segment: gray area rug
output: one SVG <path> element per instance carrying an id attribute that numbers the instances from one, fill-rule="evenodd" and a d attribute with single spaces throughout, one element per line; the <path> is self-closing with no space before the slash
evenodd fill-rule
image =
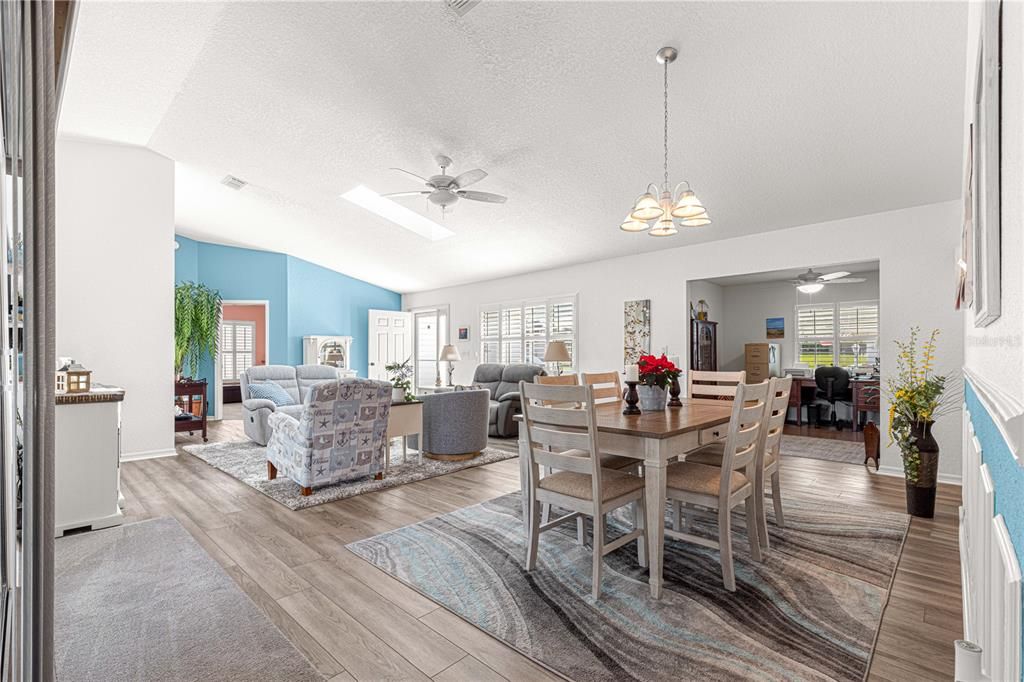
<path id="1" fill-rule="evenodd" d="M 507 451 L 489 447 L 485 448 L 480 455 L 470 460 L 454 462 L 439 461 L 424 457 L 422 464 L 418 464 L 415 452 L 410 449 L 407 461 L 403 461 L 400 446 L 392 447 L 390 470 L 382 480 L 374 480 L 372 477 L 315 488 L 311 496 L 302 496 L 298 485 L 281 474 L 273 481 L 267 481 L 266 448 L 251 441 L 243 441 L 184 446 L 185 451 L 235 478 L 292 510 L 302 509 L 366 493 L 394 487 L 442 475 L 456 471 L 517 457 L 517 451 Z"/>
<path id="2" fill-rule="evenodd" d="M 722 586 L 718 551 L 666 538 L 663 599 L 650 599 L 646 570 L 639 567 L 633 542 L 605 557 L 602 599 L 591 598 L 591 551 L 576 544 L 574 523 L 541 534 L 537 570 L 524 572 L 525 546 L 519 494 L 515 493 L 348 545 L 349 550 L 531 658 L 574 680 L 862 680 L 868 668 L 878 628 L 909 523 L 907 515 L 829 505 L 792 496 L 785 499 L 786 529 L 768 523 L 772 547 L 761 564 L 750 560 L 742 513 L 734 516 L 734 549 L 737 591 L 729 594 Z M 615 535 L 627 530 L 622 516 L 611 519 Z M 710 537 L 712 528 L 697 524 L 697 532 Z"/>
<path id="3" fill-rule="evenodd" d="M 781 444 L 781 453 L 785 456 L 802 457 L 836 462 L 864 464 L 864 443 L 790 435 L 784 435 Z"/>
<path id="4" fill-rule="evenodd" d="M 63 682 L 110 680 L 322 680 L 309 664 L 222 569 L 175 519 L 161 518 L 115 528 L 59 538 L 55 542 L 55 638 L 57 679 Z"/>

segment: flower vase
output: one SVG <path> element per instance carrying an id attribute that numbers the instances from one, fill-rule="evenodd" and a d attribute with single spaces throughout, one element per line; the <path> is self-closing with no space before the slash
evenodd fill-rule
<path id="1" fill-rule="evenodd" d="M 656 412 L 665 410 L 668 396 L 667 392 L 664 387 L 640 384 L 637 388 L 639 395 L 639 404 L 642 412 Z"/>
<path id="2" fill-rule="evenodd" d="M 923 518 L 933 518 L 935 505 L 939 451 L 939 445 L 932 435 L 931 429 L 934 422 L 930 421 L 913 423 L 912 432 L 918 452 L 919 460 L 916 482 L 906 481 L 906 492 L 907 512 L 912 515 Z"/>
<path id="3" fill-rule="evenodd" d="M 393 388 L 392 393 L 392 403 L 398 403 L 406 401 L 406 388 Z"/>

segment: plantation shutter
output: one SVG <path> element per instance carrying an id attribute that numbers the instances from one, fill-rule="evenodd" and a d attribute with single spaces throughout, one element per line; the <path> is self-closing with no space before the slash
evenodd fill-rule
<path id="1" fill-rule="evenodd" d="M 879 306 L 877 301 L 857 301 L 839 303 L 839 314 L 840 362 L 841 366 L 872 365 L 878 358 L 879 324 Z"/>
<path id="2" fill-rule="evenodd" d="M 835 317 L 835 306 L 831 304 L 813 304 L 796 306 L 797 346 L 797 353 L 799 362 L 813 368 L 832 365 L 834 361 Z"/>

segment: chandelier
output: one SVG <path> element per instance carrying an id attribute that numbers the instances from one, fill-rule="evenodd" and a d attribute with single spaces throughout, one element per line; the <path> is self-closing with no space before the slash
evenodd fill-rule
<path id="1" fill-rule="evenodd" d="M 707 211 L 686 181 L 680 182 L 674 189 L 670 189 L 668 167 L 669 150 L 668 145 L 668 65 L 678 57 L 678 51 L 672 47 L 663 47 L 658 52 L 656 58 L 658 62 L 664 65 L 664 176 L 661 191 L 655 183 L 649 184 L 646 192 L 639 197 L 620 229 L 627 232 L 640 232 L 647 231 L 649 235 L 659 237 L 671 236 L 678 233 L 676 222 L 685 227 L 698 227 L 712 223 Z"/>

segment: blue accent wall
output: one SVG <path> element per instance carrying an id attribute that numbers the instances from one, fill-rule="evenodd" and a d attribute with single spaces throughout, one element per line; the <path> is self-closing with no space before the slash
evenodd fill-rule
<path id="1" fill-rule="evenodd" d="M 297 365 L 302 363 L 302 336 L 317 334 L 353 336 L 351 366 L 361 376 L 367 376 L 368 309 L 401 310 L 401 296 L 397 293 L 285 254 L 212 244 L 177 236 L 179 247 L 175 252 L 175 282 L 196 281 L 218 290 L 224 300 L 269 300 L 268 334 L 269 338 L 268 363 Z M 210 383 L 208 400 L 213 407 L 214 359 L 205 359 L 198 373 Z"/>
<path id="2" fill-rule="evenodd" d="M 994 497 L 995 514 L 1002 514 L 1020 566 L 1024 566 L 1024 469 L 1014 458 L 1011 450 L 998 428 L 994 420 L 977 395 L 968 379 L 965 384 L 965 399 L 975 434 L 981 447 L 982 461 L 988 466 L 995 490 Z M 1024 650 L 1024 639 L 1022 639 L 1022 650 Z"/>

